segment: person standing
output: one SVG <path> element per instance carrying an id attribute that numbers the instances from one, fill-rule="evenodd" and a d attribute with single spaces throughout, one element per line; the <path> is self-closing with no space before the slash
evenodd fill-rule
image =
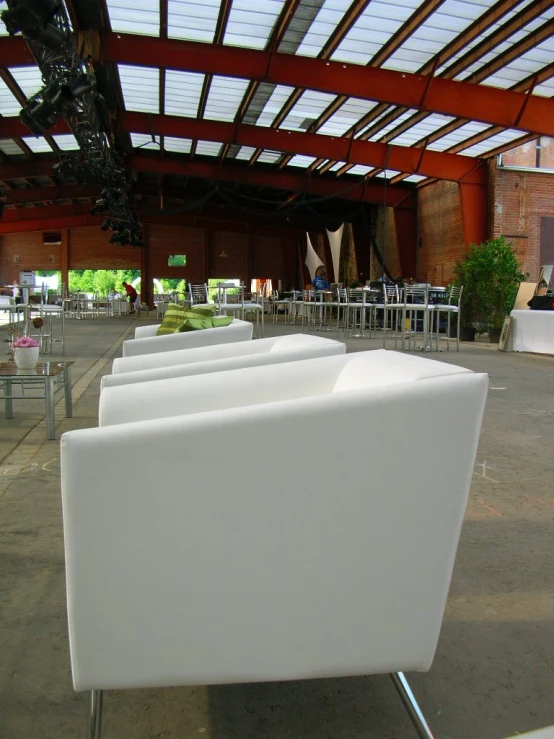
<path id="1" fill-rule="evenodd" d="M 16 305 L 21 303 L 22 301 L 21 292 L 21 288 L 20 288 L 17 280 L 14 280 L 13 284 L 12 285 L 12 295 L 14 299 Z"/>
<path id="2" fill-rule="evenodd" d="M 312 281 L 312 285 L 315 290 L 329 290 L 329 283 L 327 277 L 327 273 L 325 265 L 320 265 L 317 269 L 313 280 Z"/>
<path id="3" fill-rule="evenodd" d="M 128 299 L 131 305 L 131 314 L 135 314 L 135 303 L 137 299 L 138 294 L 135 288 L 131 285 L 125 282 L 122 283 L 122 284 L 126 291 Z"/>

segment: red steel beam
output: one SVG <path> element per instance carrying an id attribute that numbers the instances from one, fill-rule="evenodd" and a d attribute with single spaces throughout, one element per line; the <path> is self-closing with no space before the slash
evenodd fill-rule
<path id="1" fill-rule="evenodd" d="M 335 137 L 309 133 L 281 130 L 243 124 L 236 126 L 232 123 L 184 118 L 173 116 L 152 116 L 148 114 L 129 112 L 122 112 L 119 119 L 127 131 L 139 133 L 153 132 L 159 135 L 206 140 L 274 150 L 316 157 L 329 156 L 352 163 L 377 167 L 387 166 L 391 169 L 448 180 L 482 183 L 486 181 L 486 168 L 482 159 L 431 151 L 426 151 L 420 163 L 420 150 L 348 138 Z"/>
<path id="2" fill-rule="evenodd" d="M 126 163 L 133 171 L 197 177 L 217 181 L 224 181 L 233 183 L 285 190 L 291 192 L 306 192 L 313 196 L 330 197 L 356 201 L 382 204 L 386 201 L 387 206 L 412 209 L 418 206 L 414 189 L 406 187 L 399 189 L 390 186 L 386 188 L 382 184 L 340 182 L 335 179 L 312 177 L 307 180 L 305 176 L 279 171 L 268 171 L 235 164 L 225 164 L 202 162 L 134 154 L 126 159 Z"/>
<path id="3" fill-rule="evenodd" d="M 57 159 L 49 159 L 39 160 L 33 159 L 14 163 L 8 162 L 0 164 L 0 181 L 10 180 L 40 176 L 52 176 L 52 166 L 56 163 Z M 0 119 L 0 128 L 2 123 Z"/>
<path id="4" fill-rule="evenodd" d="M 218 46 L 185 41 L 106 33 L 102 40 L 103 61 L 144 66 L 145 60 L 155 60 L 160 67 L 245 78 L 372 100 L 412 108 L 420 108 L 429 76 L 280 53 L 271 56 L 269 52 L 226 46 Z M 425 110 L 512 128 L 522 105 L 525 94 L 437 77 L 432 80 L 425 99 Z M 529 103 L 519 126 L 523 130 L 550 136 L 554 136 L 554 101 L 536 95 Z"/>
<path id="5" fill-rule="evenodd" d="M 6 205 L 36 203 L 70 199 L 94 197 L 99 194 L 100 186 L 83 186 L 69 185 L 61 187 L 21 188 L 15 188 L 6 192 Z"/>

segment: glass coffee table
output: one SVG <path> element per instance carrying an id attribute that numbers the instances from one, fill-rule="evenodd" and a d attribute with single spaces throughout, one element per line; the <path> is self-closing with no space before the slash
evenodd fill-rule
<path id="1" fill-rule="evenodd" d="M 46 426 L 48 439 L 55 439 L 54 395 L 59 390 L 64 389 L 66 417 L 72 418 L 71 366 L 75 363 L 72 360 L 68 362 L 48 362 L 38 363 L 34 369 L 20 369 L 13 363 L 0 363 L 0 389 L 5 405 L 5 417 L 9 419 L 13 418 L 13 400 L 29 400 L 44 399 L 46 407 Z M 21 393 L 14 395 L 15 387 L 20 387 Z"/>

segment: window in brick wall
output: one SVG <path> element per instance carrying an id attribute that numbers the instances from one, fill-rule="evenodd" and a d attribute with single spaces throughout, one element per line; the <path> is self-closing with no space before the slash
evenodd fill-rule
<path id="1" fill-rule="evenodd" d="M 61 232 L 43 232 L 43 245 L 54 245 L 61 244 Z"/>
<path id="2" fill-rule="evenodd" d="M 182 254 L 172 254 L 168 256 L 168 267 L 181 267 L 186 266 L 186 255 Z"/>

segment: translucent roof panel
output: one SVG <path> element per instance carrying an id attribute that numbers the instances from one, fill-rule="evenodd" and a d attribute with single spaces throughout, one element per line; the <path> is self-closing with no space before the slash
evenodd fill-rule
<path id="1" fill-rule="evenodd" d="M 376 177 L 390 179 L 402 173 L 396 170 L 394 170 L 388 169 L 375 174 Z"/>
<path id="2" fill-rule="evenodd" d="M 420 0 L 403 0 L 402 4 L 398 3 L 381 2 L 377 0 L 370 2 L 360 17 L 345 37 L 330 59 L 358 64 L 367 64 L 372 58 L 403 24 L 420 4 Z"/>
<path id="3" fill-rule="evenodd" d="M 23 137 L 22 139 L 33 152 L 34 153 L 52 153 L 52 149 L 48 142 L 42 137 Z"/>
<path id="4" fill-rule="evenodd" d="M 360 175 L 364 175 L 368 173 L 372 168 L 364 165 L 354 165 L 349 171 L 348 169 L 348 174 Z"/>
<path id="5" fill-rule="evenodd" d="M 281 128 L 290 130 L 303 131 L 307 130 L 317 119 L 330 104 L 335 100 L 336 96 L 315 91 L 308 90 L 305 91 L 281 124 Z"/>
<path id="6" fill-rule="evenodd" d="M 445 0 L 429 18 L 420 26 L 413 33 L 388 60 L 384 62 L 383 67 L 401 71 L 416 72 L 427 63 L 450 42 L 461 33 L 488 8 L 489 2 L 468 2 L 464 0 Z"/>
<path id="7" fill-rule="evenodd" d="M 197 154 L 202 155 L 217 156 L 219 155 L 222 144 L 218 142 L 204 141 L 199 140 L 197 143 L 196 152 Z"/>
<path id="8" fill-rule="evenodd" d="M 318 133 L 332 135 L 342 136 L 364 116 L 376 106 L 377 104 L 356 98 L 350 98 L 318 129 Z"/>
<path id="9" fill-rule="evenodd" d="M 258 160 L 259 162 L 270 163 L 274 163 L 278 161 L 281 157 L 283 153 L 270 150 L 264 150 L 260 156 Z"/>
<path id="10" fill-rule="evenodd" d="M 164 148 L 166 151 L 178 153 L 190 153 L 192 142 L 192 140 L 173 137 L 164 137 Z"/>
<path id="11" fill-rule="evenodd" d="M 130 133 L 131 140 L 133 148 L 140 148 L 146 150 L 160 151 L 160 144 L 159 137 L 154 137 L 154 140 L 152 140 L 152 136 L 147 134 Z"/>
<path id="12" fill-rule="evenodd" d="M 0 80 L 0 114 L 3 116 L 18 116 L 21 109 L 21 106 L 16 97 L 11 92 L 1 77 Z"/>
<path id="13" fill-rule="evenodd" d="M 231 45 L 259 49 L 264 49 L 286 0 L 266 0 L 262 3 L 254 3 L 250 0 L 234 0 L 229 16 L 223 43 Z"/>
<path id="14" fill-rule="evenodd" d="M 305 168 L 308 167 L 315 161 L 314 157 L 305 156 L 301 155 L 297 155 L 292 157 L 292 159 L 288 162 L 288 166 L 293 166 Z"/>
<path id="15" fill-rule="evenodd" d="M 523 135 L 521 130 L 508 129 L 472 146 L 471 146 L 466 149 L 461 150 L 461 154 L 469 156 L 478 157 L 496 148 L 519 138 Z"/>
<path id="16" fill-rule="evenodd" d="M 347 163 L 343 161 L 338 161 L 340 162 L 336 162 L 333 166 L 330 167 L 329 171 L 335 171 L 339 169 L 345 165 Z"/>
<path id="17" fill-rule="evenodd" d="M 235 158 L 241 160 L 249 160 L 255 152 L 255 148 L 253 147 L 243 146 L 237 154 Z"/>
<path id="18" fill-rule="evenodd" d="M 443 136 L 435 141 L 430 143 L 427 148 L 431 150 L 440 151 L 445 151 L 457 145 L 461 142 L 481 133 L 491 127 L 488 123 L 470 122 Z"/>
<path id="19" fill-rule="evenodd" d="M 168 34 L 169 38 L 181 39 L 209 43 L 213 41 L 220 8 L 221 0 L 168 0 Z"/>
<path id="20" fill-rule="evenodd" d="M 408 182 L 412 182 L 417 183 L 427 179 L 425 176 L 419 175 L 411 175 L 407 177 L 405 177 L 403 181 Z"/>
<path id="21" fill-rule="evenodd" d="M 542 83 L 536 86 L 533 91 L 533 94 L 545 97 L 554 97 L 554 76 L 553 78 L 546 80 Z"/>
<path id="22" fill-rule="evenodd" d="M 122 91 L 126 110 L 142 112 L 159 113 L 159 70 L 151 67 L 142 67 L 119 64 L 118 67 Z"/>
<path id="23" fill-rule="evenodd" d="M 55 135 L 52 137 L 60 149 L 64 151 L 77 150 L 80 148 L 78 143 L 76 139 L 73 134 L 66 134 L 62 135 Z"/>
<path id="24" fill-rule="evenodd" d="M 29 98 L 41 90 L 44 85 L 41 73 L 37 66 L 28 66 L 24 67 L 13 67 L 8 69 L 26 97 Z"/>
<path id="25" fill-rule="evenodd" d="M 410 109 L 382 128 L 373 135 L 369 140 L 372 141 L 377 141 L 384 137 L 386 134 L 394 129 L 399 125 L 407 120 L 413 116 L 413 114 L 417 112 L 415 109 Z M 371 124 L 374 125 L 375 123 Z"/>
<path id="26" fill-rule="evenodd" d="M 439 114 L 433 114 L 412 126 L 406 131 L 398 136 L 391 138 L 389 143 L 402 146 L 410 146 L 435 133 L 441 128 L 455 119 L 451 117 Z"/>
<path id="27" fill-rule="evenodd" d="M 0 142 L 0 151 L 7 155 L 19 155 L 23 153 L 21 148 L 17 145 L 15 141 L 11 139 L 2 139 Z"/>
<path id="28" fill-rule="evenodd" d="M 320 52 L 332 34 L 351 4 L 351 0 L 324 0 L 320 10 L 298 47 L 297 54 L 312 57 L 316 57 Z"/>
<path id="29" fill-rule="evenodd" d="M 484 80 L 484 84 L 506 89 L 534 74 L 551 63 L 554 56 L 554 39 L 551 38 L 526 53 Z M 536 89 L 532 92 L 536 93 Z"/>
<path id="30" fill-rule="evenodd" d="M 292 93 L 294 89 L 293 87 L 278 85 L 269 98 L 257 120 L 257 125 L 269 127 L 271 126 L 274 120 Z"/>
<path id="31" fill-rule="evenodd" d="M 165 92 L 165 114 L 170 115 L 181 116 L 195 118 L 197 117 L 199 103 L 205 76 L 199 73 L 191 73 L 169 70 L 166 71 Z"/>
<path id="32" fill-rule="evenodd" d="M 222 121 L 233 122 L 250 80 L 233 78 L 221 76 L 213 76 L 207 100 L 204 114 L 204 118 Z"/>
<path id="33" fill-rule="evenodd" d="M 159 0 L 140 0 L 140 3 L 135 0 L 106 0 L 111 24 L 112 30 L 116 32 L 131 33 L 152 36 L 159 36 L 160 30 L 160 4 Z"/>

